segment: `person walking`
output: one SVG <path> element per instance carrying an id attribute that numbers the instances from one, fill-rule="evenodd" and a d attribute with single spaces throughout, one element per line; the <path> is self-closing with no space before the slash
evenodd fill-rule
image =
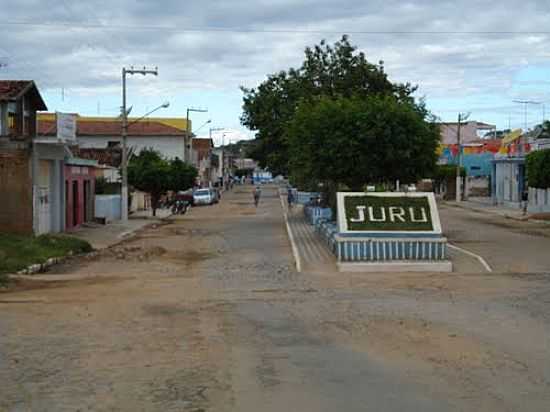
<path id="1" fill-rule="evenodd" d="M 292 209 L 294 201 L 294 195 L 292 190 L 293 189 L 289 187 L 287 190 L 287 198 L 288 208 L 289 210 Z"/>
<path id="2" fill-rule="evenodd" d="M 253 191 L 253 195 L 255 207 L 259 207 L 258 206 L 260 200 L 261 194 L 261 189 L 258 185 Z"/>

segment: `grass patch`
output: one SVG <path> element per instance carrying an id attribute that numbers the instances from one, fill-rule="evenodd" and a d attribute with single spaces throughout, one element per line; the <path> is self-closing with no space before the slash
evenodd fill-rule
<path id="1" fill-rule="evenodd" d="M 29 265 L 43 263 L 48 259 L 54 257 L 62 257 L 68 255 L 71 251 L 73 254 L 90 252 L 92 249 L 91 245 L 86 241 L 72 237 L 63 235 L 43 235 L 35 237 L 6 234 L 0 233 L 0 284 L 2 281 L 2 275 L 10 273 L 14 273 L 25 268 Z"/>

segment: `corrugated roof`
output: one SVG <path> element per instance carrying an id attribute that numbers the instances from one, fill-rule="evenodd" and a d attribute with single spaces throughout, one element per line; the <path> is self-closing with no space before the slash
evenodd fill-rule
<path id="1" fill-rule="evenodd" d="M 131 123 L 136 121 L 142 123 L 152 122 L 161 123 L 178 129 L 185 132 L 187 130 L 185 118 L 159 117 L 148 117 L 144 118 L 134 117 L 129 117 L 128 120 Z M 121 120 L 116 117 L 98 116 L 82 116 L 77 114 L 79 122 L 116 122 Z M 55 113 L 38 113 L 38 120 L 55 121 L 56 115 Z M 189 131 L 192 132 L 192 121 L 189 119 Z"/>
<path id="2" fill-rule="evenodd" d="M 213 140 L 214 139 L 208 138 L 193 138 L 192 141 L 192 145 L 193 149 L 198 150 L 209 150 L 214 147 Z"/>
<path id="3" fill-rule="evenodd" d="M 25 90 L 33 85 L 33 81 L 23 80 L 17 80 L 19 81 L 11 80 L 0 80 L 0 100 L 12 100 L 18 98 Z"/>
<path id="4" fill-rule="evenodd" d="M 81 122 L 77 120 L 77 136 L 117 136 L 121 134 L 122 125 L 120 121 L 83 121 Z M 186 132 L 159 122 L 150 122 L 140 122 L 128 125 L 128 136 L 179 136 L 184 137 Z M 38 120 L 38 135 L 56 135 L 56 122 L 51 120 Z"/>
<path id="5" fill-rule="evenodd" d="M 122 152 L 121 148 L 117 147 L 118 148 L 79 148 L 74 150 L 77 156 L 84 159 L 95 160 L 98 164 L 107 165 L 111 166 L 116 167 L 120 166 L 121 162 Z"/>
<path id="6" fill-rule="evenodd" d="M 20 98 L 24 94 L 30 91 L 33 95 L 35 104 L 36 105 L 35 110 L 48 110 L 33 80 L 0 80 L 0 101 L 9 101 L 14 100 Z"/>

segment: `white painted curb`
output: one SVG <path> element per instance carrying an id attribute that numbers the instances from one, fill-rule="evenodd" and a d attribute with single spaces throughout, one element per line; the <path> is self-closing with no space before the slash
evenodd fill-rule
<path id="1" fill-rule="evenodd" d="M 449 243 L 446 245 L 451 248 L 462 252 L 468 255 L 477 259 L 482 265 L 486 270 L 487 272 L 491 272 L 493 271 L 489 264 L 487 263 L 483 257 L 467 250 L 454 245 L 453 245 Z"/>
<path id="2" fill-rule="evenodd" d="M 297 272 L 301 273 L 302 269 L 302 264 L 301 260 L 291 228 L 288 221 L 288 217 L 283 199 L 280 194 L 280 199 L 284 218 L 288 236 L 290 241 L 293 254 L 295 262 Z"/>

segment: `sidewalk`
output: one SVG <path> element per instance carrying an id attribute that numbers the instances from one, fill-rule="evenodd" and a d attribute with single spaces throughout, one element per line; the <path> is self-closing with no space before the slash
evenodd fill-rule
<path id="1" fill-rule="evenodd" d="M 296 205 L 289 210 L 286 198 L 280 194 L 281 205 L 288 225 L 287 229 L 290 241 L 294 252 L 297 265 L 297 269 L 300 273 L 303 270 L 311 272 L 327 272 L 332 273 L 337 272 L 336 261 L 335 257 L 315 231 L 314 227 L 308 224 L 303 213 L 303 207 L 300 205 Z"/>
<path id="2" fill-rule="evenodd" d="M 453 207 L 496 215 L 509 219 L 521 221 L 525 221 L 529 220 L 529 214 L 525 215 L 521 209 L 511 208 L 500 205 L 500 206 L 493 205 L 490 198 L 472 198 L 460 202 L 450 201 L 443 201 L 442 204 Z"/>
<path id="3" fill-rule="evenodd" d="M 69 235 L 88 241 L 94 249 L 102 249 L 107 248 L 129 237 L 137 231 L 151 224 L 159 223 L 164 219 L 172 215 L 170 209 L 158 209 L 156 217 L 152 217 L 152 210 L 136 212 L 130 215 L 128 222 L 124 223 L 120 221 L 117 221 L 104 225 L 93 223 L 87 223 L 74 231 L 68 232 Z"/>

